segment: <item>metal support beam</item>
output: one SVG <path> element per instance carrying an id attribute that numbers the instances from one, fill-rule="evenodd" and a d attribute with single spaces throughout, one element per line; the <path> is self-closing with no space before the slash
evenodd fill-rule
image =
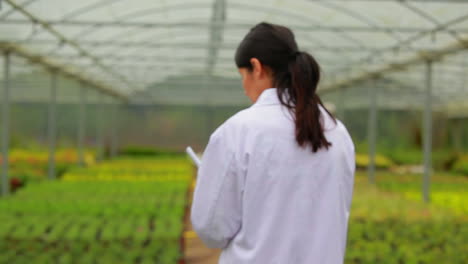
<path id="1" fill-rule="evenodd" d="M 124 76 L 117 72 L 116 72 L 101 61 L 99 57 L 97 57 L 92 54 L 86 49 L 82 47 L 76 42 L 70 39 L 60 32 L 58 31 L 49 23 L 46 20 L 39 17 L 27 10 L 22 6 L 18 4 L 13 0 L 5 0 L 11 7 L 26 17 L 34 24 L 40 25 L 42 29 L 43 29 L 55 37 L 61 45 L 67 45 L 72 48 L 76 50 L 81 55 L 88 58 L 93 61 L 95 65 L 96 65 L 105 72 L 107 72 L 118 80 L 124 83 L 133 90 L 135 89 L 131 81 Z"/>
<path id="2" fill-rule="evenodd" d="M 99 98 L 98 102 L 96 106 L 96 142 L 97 160 L 101 162 L 104 158 L 104 148 L 103 141 L 104 137 L 103 132 L 103 111 L 106 107 L 106 106 L 103 99 L 104 95 L 103 94 L 99 94 Z"/>
<path id="3" fill-rule="evenodd" d="M 213 5 L 212 11 L 212 15 L 210 29 L 210 39 L 208 45 L 207 71 L 208 75 L 212 73 L 217 60 L 218 53 L 223 41 L 224 27 L 226 19 L 226 0 L 214 0 Z"/>
<path id="4" fill-rule="evenodd" d="M 378 94 L 379 84 L 377 79 L 373 80 L 374 87 L 370 86 L 369 89 L 369 109 L 368 132 L 369 156 L 368 175 L 368 179 L 370 184 L 375 184 L 375 173 L 376 167 L 375 163 L 376 151 L 377 129 L 377 118 Z"/>
<path id="5" fill-rule="evenodd" d="M 463 127 L 460 129 L 461 133 L 461 149 L 464 153 L 465 152 L 468 150 L 467 146 L 467 142 L 466 131 L 465 127 Z"/>
<path id="6" fill-rule="evenodd" d="M 347 78 L 342 81 L 338 81 L 334 83 L 320 88 L 319 92 L 322 94 L 326 93 L 331 92 L 338 89 L 342 89 L 353 84 L 360 83 L 372 79 L 377 77 L 375 76 L 383 76 L 388 74 L 405 70 L 410 66 L 417 65 L 423 63 L 427 61 L 434 61 L 439 60 L 449 55 L 468 49 L 468 38 L 463 38 L 465 39 L 460 39 L 456 42 L 448 45 L 440 49 L 428 51 L 429 52 L 420 52 L 409 58 L 401 61 L 397 63 L 392 63 L 386 64 L 379 68 L 375 70 L 370 71 L 360 74 L 356 76 Z"/>
<path id="7" fill-rule="evenodd" d="M 78 141 L 78 163 L 80 166 L 84 166 L 85 164 L 84 143 L 86 135 L 86 119 L 87 97 L 87 86 L 86 88 L 84 84 L 81 84 L 79 98 L 80 102 L 79 106 L 78 127 L 77 139 Z"/>
<path id="8" fill-rule="evenodd" d="M 35 63 L 44 66 L 45 68 L 54 69 L 57 73 L 61 73 L 62 75 L 67 77 L 87 84 L 91 87 L 93 87 L 100 91 L 123 100 L 128 100 L 128 96 L 115 90 L 110 87 L 88 77 L 80 73 L 75 70 L 71 70 L 69 66 L 57 63 L 44 56 L 39 55 L 29 50 L 24 48 L 17 44 L 7 43 L 0 41 L 0 50 L 10 51 L 11 53 L 26 59 L 33 63 Z"/>
<path id="9" fill-rule="evenodd" d="M 430 179 L 432 171 L 432 96 L 433 74 L 433 62 L 430 60 L 426 62 L 426 91 L 425 100 L 424 123 L 424 171 L 422 189 L 423 199 L 426 203 L 430 201 Z"/>
<path id="10" fill-rule="evenodd" d="M 4 85 L 3 90 L 2 113 L 2 157 L 1 161 L 2 165 L 2 196 L 7 196 L 10 191 L 8 171 L 9 171 L 9 158 L 10 126 L 10 120 L 9 122 L 10 114 L 10 74 L 11 58 L 9 52 L 4 52 Z"/>
<path id="11" fill-rule="evenodd" d="M 51 73 L 51 83 L 50 98 L 48 114 L 48 138 L 49 148 L 48 171 L 48 177 L 52 180 L 56 178 L 56 162 L 55 158 L 56 144 L 56 111 L 57 89 L 57 73 L 54 69 Z"/>
<path id="12" fill-rule="evenodd" d="M 215 118 L 214 120 L 215 115 L 214 106 L 209 105 L 205 108 L 206 118 L 206 124 L 207 136 L 206 134 L 207 141 L 209 140 L 210 136 L 215 130 Z"/>
<path id="13" fill-rule="evenodd" d="M 338 101 L 337 112 L 338 118 L 340 118 L 341 122 L 344 123 L 345 123 L 346 110 L 346 93 L 347 89 L 345 88 L 339 91 Z"/>
<path id="14" fill-rule="evenodd" d="M 458 152 L 461 152 L 463 149 L 463 141 L 462 124 L 460 119 L 453 119 L 452 122 L 451 130 L 452 132 L 452 139 L 453 149 Z"/>
<path id="15" fill-rule="evenodd" d="M 117 124 L 118 118 L 117 120 L 118 110 L 118 105 L 116 102 L 115 104 L 111 105 L 111 113 L 112 111 L 111 118 L 111 140 L 110 151 L 110 155 L 113 159 L 117 154 L 117 150 L 118 140 L 117 132 L 118 128 Z"/>
<path id="16" fill-rule="evenodd" d="M 187 37 L 187 41 L 169 41 L 157 40 L 137 41 L 103 40 L 96 41 L 90 40 L 83 40 L 79 42 L 81 46 L 93 48 L 102 47 L 117 48 L 122 49 L 137 48 L 141 50 L 141 48 L 153 49 L 162 48 L 169 48 L 171 47 L 185 49 L 207 49 L 211 43 L 204 43 L 190 39 L 188 33 L 184 36 Z M 311 43 L 305 43 L 300 47 L 306 51 L 311 51 L 320 50 L 320 53 L 331 53 L 335 54 L 339 52 L 347 52 L 360 53 L 377 52 L 385 48 L 385 46 L 379 45 L 370 45 L 374 43 L 369 43 L 365 47 L 348 44 L 342 44 L 338 43 L 333 45 L 324 46 Z M 97 53 L 96 56 L 100 57 L 102 61 L 107 63 L 109 59 L 116 60 L 120 57 L 134 58 L 139 61 L 142 57 L 146 60 L 158 60 L 158 58 L 154 58 L 137 54 L 116 55 L 116 52 Z M 8 42 L 17 45 L 26 45 L 31 43 L 45 45 L 54 45 L 58 41 L 49 39 L 37 39 L 31 40 L 17 39 L 13 39 Z M 225 50 L 230 50 L 238 48 L 238 43 L 226 40 L 221 43 L 219 48 Z M 60 58 L 73 59 L 83 59 L 83 57 L 74 53 L 62 53 L 54 55 Z M 402 47 L 399 51 L 417 52 L 424 49 L 424 46 L 418 46 L 418 48 L 412 47 Z M 178 58 L 173 56 L 161 56 L 164 60 L 171 61 L 171 58 Z M 189 61 L 192 58 L 188 57 Z M 200 59 L 205 57 L 203 55 Z"/>
<path id="17" fill-rule="evenodd" d="M 165 28 L 163 29 L 174 28 L 205 29 L 210 26 L 219 27 L 225 27 L 223 23 L 219 24 L 203 22 L 149 22 L 127 21 L 116 21 L 70 20 L 48 20 L 47 23 L 52 26 L 69 27 L 75 27 L 79 26 L 86 27 L 113 28 L 133 28 L 148 29 Z M 295 32 L 339 32 L 344 31 L 348 32 L 381 33 L 391 32 L 406 33 L 418 33 L 427 30 L 427 27 L 404 26 L 399 27 L 383 26 L 359 26 L 351 25 L 347 26 L 319 25 L 295 25 L 291 27 Z M 30 20 L 14 18 L 2 21 L 5 25 L 29 25 L 31 24 Z M 253 25 L 250 23 L 229 23 L 226 27 L 230 29 L 244 30 L 249 29 Z M 446 32 L 450 30 L 461 33 L 468 32 L 468 28 L 464 27 L 463 28 L 445 29 L 439 30 L 442 32 Z"/>
<path id="18" fill-rule="evenodd" d="M 461 67 L 464 70 L 468 70 L 468 52 L 467 52 L 463 55 Z M 467 90 L 468 90 L 468 79 L 467 74 L 462 74 L 462 79 L 461 81 L 462 85 L 462 89 Z"/>

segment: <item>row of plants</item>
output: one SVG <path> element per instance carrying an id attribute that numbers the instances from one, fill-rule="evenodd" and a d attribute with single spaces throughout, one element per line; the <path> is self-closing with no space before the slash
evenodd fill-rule
<path id="1" fill-rule="evenodd" d="M 431 177 L 430 193 L 431 205 L 449 209 L 455 214 L 468 216 L 468 205 L 466 201 L 468 198 L 468 194 L 466 191 L 468 188 L 468 179 L 465 177 L 457 177 L 450 174 L 452 173 L 437 173 Z M 416 201 L 422 202 L 422 176 L 417 174 L 396 175 L 386 172 L 381 172 L 377 174 L 376 181 L 378 188 L 385 191 L 397 192 L 404 195 L 405 198 Z"/>
<path id="2" fill-rule="evenodd" d="M 375 159 L 375 164 L 376 168 L 381 169 L 388 169 L 395 165 L 395 163 L 387 157 L 380 154 L 376 154 Z M 356 167 L 359 169 L 364 169 L 368 167 L 370 163 L 369 155 L 367 154 L 363 154 L 357 153 L 355 158 L 356 160 Z"/>
<path id="3" fill-rule="evenodd" d="M 396 175 L 388 173 L 378 173 L 376 179 L 377 185 L 368 184 L 365 173 L 357 172 L 356 177 L 349 227 L 347 251 L 345 263 L 354 264 L 381 263 L 385 264 L 404 263 L 427 264 L 440 263 L 463 264 L 468 258 L 468 251 L 466 251 L 468 232 L 468 220 L 466 211 L 462 208 L 454 208 L 446 204 L 426 204 L 419 200 L 407 197 L 406 192 L 416 186 L 420 187 L 421 176 L 411 175 Z M 468 180 L 463 177 L 447 177 L 447 175 L 436 175 L 432 178 L 435 191 L 444 191 L 447 195 L 456 197 L 468 187 Z"/>
<path id="4" fill-rule="evenodd" d="M 370 221 L 364 218 L 359 219 L 352 219 L 348 236 L 348 247 L 345 264 L 366 263 L 392 264 L 399 263 L 430 264 L 440 263 L 461 264 L 467 263 L 468 255 L 466 249 L 466 237 L 468 234 L 468 229 L 466 222 L 458 221 L 406 221 L 395 218 L 386 219 L 381 221 Z"/>
<path id="5" fill-rule="evenodd" d="M 398 165 L 406 165 L 423 164 L 423 152 L 421 149 L 401 148 L 399 149 L 383 149 L 381 152 Z M 432 151 L 432 161 L 434 168 L 438 170 L 449 171 L 453 170 L 455 162 L 461 158 L 465 154 L 449 149 L 437 149 Z"/>
<path id="6" fill-rule="evenodd" d="M 12 149 L 9 153 L 9 162 L 12 166 L 17 163 L 40 164 L 47 163 L 49 158 L 49 154 L 47 150 L 39 149 Z M 78 162 L 78 152 L 74 149 L 58 149 L 55 153 L 56 163 L 62 163 L 69 164 Z M 94 155 L 91 151 L 87 150 L 84 154 L 85 164 L 91 165 L 95 163 Z"/>
<path id="7" fill-rule="evenodd" d="M 453 166 L 453 170 L 456 172 L 461 173 L 465 175 L 468 175 L 468 154 L 464 154 L 466 155 L 460 155 L 454 163 Z"/>
<path id="8" fill-rule="evenodd" d="M 119 156 L 124 156 L 136 158 L 137 157 L 157 157 L 159 158 L 164 157 L 168 158 L 177 157 L 183 156 L 185 154 L 182 152 L 173 150 L 165 149 L 154 148 L 141 146 L 127 146 L 119 150 Z"/>
<path id="9" fill-rule="evenodd" d="M 375 164 L 378 169 L 389 169 L 396 166 L 400 166 L 421 165 L 423 162 L 423 153 L 421 149 L 403 148 L 397 148 L 393 149 L 385 148 L 378 148 L 378 152 L 375 159 Z M 441 171 L 450 171 L 463 174 L 468 176 L 468 154 L 463 153 L 450 150 L 445 150 L 436 150 L 432 151 L 432 161 L 434 169 Z M 356 143 L 356 164 L 358 169 L 364 169 L 368 167 L 369 163 L 369 158 L 367 144 L 362 144 Z"/>
<path id="10" fill-rule="evenodd" d="M 178 263 L 182 257 L 182 239 L 187 206 L 187 196 L 191 178 L 190 165 L 187 160 L 148 159 L 144 160 L 118 159 L 84 169 L 75 169 L 65 174 L 61 180 L 52 182 L 45 182 L 20 190 L 13 196 L 0 200 L 0 222 L 0 252 L 7 252 L 0 255 L 0 263 L 152 263 L 171 264 Z M 102 179 L 100 175 L 112 172 L 113 177 Z M 127 169 L 121 175 L 117 174 L 121 168 Z M 136 169 L 132 178 L 131 169 Z M 147 177 L 143 182 L 139 177 Z M 173 165 L 172 170 L 167 163 Z"/>
<path id="11" fill-rule="evenodd" d="M 47 178 L 48 166 L 48 154 L 47 150 L 33 149 L 12 149 L 9 153 L 9 178 L 10 188 L 13 192 L 22 187 L 26 186 L 27 184 L 39 182 Z M 66 171 L 76 166 L 79 160 L 77 151 L 73 149 L 60 149 L 56 151 L 55 159 L 56 163 L 56 171 L 57 177 L 61 177 Z M 94 164 L 95 160 L 93 152 L 88 150 L 84 153 L 85 165 L 89 166 Z M 0 157 L 0 165 L 3 162 L 2 157 Z"/>
<path id="12" fill-rule="evenodd" d="M 179 157 L 138 158 L 137 159 L 125 157 L 121 158 L 117 158 L 110 162 L 99 164 L 95 166 L 86 168 L 77 168 L 61 177 L 66 181 L 85 181 L 89 180 L 98 181 L 117 180 L 140 181 L 172 181 L 182 179 L 182 180 L 186 179 L 187 175 L 192 175 L 193 170 L 192 166 L 184 155 Z"/>

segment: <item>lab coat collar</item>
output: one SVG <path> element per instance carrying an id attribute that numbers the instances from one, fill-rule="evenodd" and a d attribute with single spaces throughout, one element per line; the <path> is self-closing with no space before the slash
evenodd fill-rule
<path id="1" fill-rule="evenodd" d="M 262 92 L 257 100 L 254 104 L 253 107 L 259 106 L 270 105 L 275 105 L 280 104 L 280 101 L 278 97 L 277 90 L 276 88 L 268 88 Z"/>

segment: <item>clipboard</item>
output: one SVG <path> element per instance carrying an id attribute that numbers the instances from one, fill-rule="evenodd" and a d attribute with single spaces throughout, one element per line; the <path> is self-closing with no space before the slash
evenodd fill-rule
<path id="1" fill-rule="evenodd" d="M 191 159 L 197 167 L 200 167 L 201 165 L 201 160 L 199 158 L 190 146 L 189 145 L 186 149 L 186 152 Z"/>

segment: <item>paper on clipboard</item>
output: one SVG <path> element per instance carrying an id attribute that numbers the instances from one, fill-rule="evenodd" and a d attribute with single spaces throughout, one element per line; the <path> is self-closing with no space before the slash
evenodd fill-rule
<path id="1" fill-rule="evenodd" d="M 192 160 L 197 167 L 200 167 L 201 165 L 201 160 L 199 158 L 190 146 L 189 145 L 186 149 L 186 152 Z"/>

